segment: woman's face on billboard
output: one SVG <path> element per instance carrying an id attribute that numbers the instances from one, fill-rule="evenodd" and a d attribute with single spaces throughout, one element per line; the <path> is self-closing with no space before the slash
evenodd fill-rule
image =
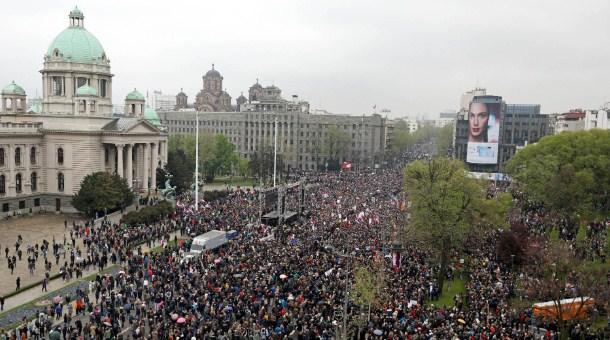
<path id="1" fill-rule="evenodd" d="M 486 133 L 488 124 L 489 114 L 486 104 L 482 103 L 471 103 L 469 114 L 469 129 L 470 133 L 469 138 L 470 141 L 484 141 L 484 133 Z"/>

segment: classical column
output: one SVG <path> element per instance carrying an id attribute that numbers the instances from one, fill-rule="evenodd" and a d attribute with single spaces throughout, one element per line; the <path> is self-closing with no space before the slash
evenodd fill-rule
<path id="1" fill-rule="evenodd" d="M 142 189 L 146 191 L 149 187 L 149 161 L 150 163 L 149 154 L 149 143 L 145 143 L 144 145 L 143 143 L 143 163 L 144 167 L 142 182 Z"/>
<path id="2" fill-rule="evenodd" d="M 158 166 L 158 143 L 152 143 L 152 151 L 151 149 L 152 154 L 152 158 L 151 179 L 151 189 L 155 190 L 156 186 L 156 170 Z"/>
<path id="3" fill-rule="evenodd" d="M 133 155 L 133 144 L 127 144 L 126 147 L 127 147 L 126 152 L 127 150 L 126 159 L 126 173 L 127 171 L 126 178 L 129 187 L 132 188 L 133 186 L 133 175 L 132 177 L 133 171 L 133 163 L 132 159 Z"/>
<path id="4" fill-rule="evenodd" d="M 132 165 L 134 174 L 132 181 L 134 182 L 133 188 L 139 191 L 141 187 L 141 180 L 140 180 L 142 169 L 141 171 L 142 165 L 140 160 L 141 148 L 141 144 L 135 143 L 133 145 L 133 150 L 132 152 L 134 160 L 134 164 Z"/>
<path id="5" fill-rule="evenodd" d="M 117 157 L 117 173 L 119 176 L 119 177 L 123 178 L 124 167 L 123 166 L 123 151 L 124 145 L 122 144 L 116 144 L 117 152 L 118 152 Z"/>
<path id="6" fill-rule="evenodd" d="M 110 169 L 110 173 L 112 174 L 115 172 L 116 162 L 115 158 L 116 156 L 116 152 L 114 146 L 113 148 L 113 144 L 109 144 L 108 149 L 108 153 L 109 157 L 108 158 L 109 160 L 108 165 Z"/>
<path id="7" fill-rule="evenodd" d="M 101 152 L 101 166 L 100 171 L 106 171 L 106 156 L 105 158 L 106 152 L 106 147 L 104 143 L 102 143 Z"/>

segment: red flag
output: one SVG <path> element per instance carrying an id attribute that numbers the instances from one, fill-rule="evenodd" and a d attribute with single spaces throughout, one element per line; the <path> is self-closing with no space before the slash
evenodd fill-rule
<path id="1" fill-rule="evenodd" d="M 400 266 L 401 259 L 400 256 L 400 252 L 396 251 L 395 251 L 393 252 L 392 253 L 392 267 L 396 269 L 401 267 Z"/>

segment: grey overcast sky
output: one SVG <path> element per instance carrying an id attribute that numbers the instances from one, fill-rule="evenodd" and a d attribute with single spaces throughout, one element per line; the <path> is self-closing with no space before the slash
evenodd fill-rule
<path id="1" fill-rule="evenodd" d="M 610 1 L 462 0 L 431 1 L 383 0 L 371 1 L 349 0 L 198 1 L 52 0 L 20 0 L 1 7 L 0 38 L 2 44 L 0 82 L 2 86 L 13 80 L 22 85 L 30 97 L 42 92 L 40 71 L 47 46 L 68 24 L 68 13 L 76 4 L 84 12 L 86 28 L 99 39 L 111 61 L 113 79 L 113 101 L 118 105 L 134 86 L 143 91 L 162 90 L 164 94 L 175 94 L 183 87 L 191 102 L 202 85 L 202 76 L 214 63 L 224 78 L 224 86 L 234 99 L 244 92 L 259 78 L 263 85 L 276 84 L 287 98 L 296 93 L 315 107 L 336 113 L 369 114 L 374 106 L 391 109 L 393 116 L 428 114 L 435 115 L 444 110 L 458 109 L 460 94 L 478 85 L 488 89 L 488 93 L 503 96 L 508 103 L 539 103 L 544 114 L 576 108 L 598 108 L 610 99 Z"/>

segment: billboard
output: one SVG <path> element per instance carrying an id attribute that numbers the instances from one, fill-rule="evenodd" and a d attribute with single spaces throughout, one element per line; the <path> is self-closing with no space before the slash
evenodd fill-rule
<path id="1" fill-rule="evenodd" d="M 501 121 L 502 119 L 502 98 L 495 96 L 476 96 L 469 105 L 468 119 L 469 125 L 468 132 L 467 155 L 467 163 L 485 164 L 497 164 L 498 160 L 498 147 Z"/>

